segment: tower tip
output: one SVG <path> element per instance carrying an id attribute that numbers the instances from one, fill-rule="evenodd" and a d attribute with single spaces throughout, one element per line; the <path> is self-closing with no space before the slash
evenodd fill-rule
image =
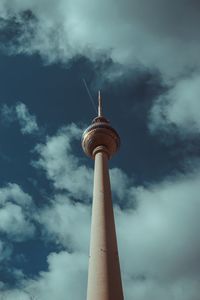
<path id="1" fill-rule="evenodd" d="M 98 115 L 99 117 L 103 116 L 102 111 L 102 102 L 101 93 L 99 89 L 98 94 Z"/>

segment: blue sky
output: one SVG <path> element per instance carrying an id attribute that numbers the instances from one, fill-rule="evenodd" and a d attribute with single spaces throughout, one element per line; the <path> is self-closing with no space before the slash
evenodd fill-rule
<path id="1" fill-rule="evenodd" d="M 1 0 L 0 5 L 0 218 L 0 300 L 27 300 L 34 299 L 47 300 L 86 299 L 86 294 L 93 174 L 93 162 L 83 154 L 81 147 L 81 134 L 94 117 L 95 113 L 83 83 L 84 78 L 95 101 L 98 89 L 102 91 L 104 113 L 119 133 L 122 141 L 120 151 L 110 162 L 110 171 L 125 299 L 147 300 L 152 299 L 197 300 L 199 296 L 199 255 L 200 251 L 199 226 L 200 201 L 199 196 L 200 165 L 199 156 L 200 107 L 199 96 L 200 92 L 199 35 L 199 4 L 195 1 L 151 1 L 151 5 L 143 1 L 91 1 L 33 1 Z"/>

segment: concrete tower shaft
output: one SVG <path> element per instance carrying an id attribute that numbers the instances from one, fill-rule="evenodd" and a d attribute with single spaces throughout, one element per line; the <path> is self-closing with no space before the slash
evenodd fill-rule
<path id="1" fill-rule="evenodd" d="M 85 153 L 95 160 L 94 171 L 93 203 L 92 210 L 91 238 L 90 243 L 90 252 L 88 277 L 87 300 L 123 300 L 123 295 L 119 259 L 116 234 L 112 201 L 108 165 L 108 160 L 118 149 L 120 141 L 119 137 L 116 131 L 111 127 L 109 123 L 102 115 L 101 99 L 99 99 L 98 117 L 93 120 L 92 124 L 87 128 L 83 134 L 82 146 Z"/>

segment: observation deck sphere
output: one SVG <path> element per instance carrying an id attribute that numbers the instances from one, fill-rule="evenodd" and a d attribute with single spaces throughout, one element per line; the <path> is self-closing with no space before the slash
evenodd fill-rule
<path id="1" fill-rule="evenodd" d="M 92 123 L 84 132 L 82 138 L 82 147 L 86 155 L 90 157 L 94 158 L 94 151 L 97 147 L 102 146 L 106 147 L 105 148 L 108 153 L 109 157 L 116 153 L 119 147 L 120 143 L 120 139 L 118 134 L 115 129 L 112 128 L 106 118 L 102 117 L 103 116 L 99 116 L 94 119 Z"/>

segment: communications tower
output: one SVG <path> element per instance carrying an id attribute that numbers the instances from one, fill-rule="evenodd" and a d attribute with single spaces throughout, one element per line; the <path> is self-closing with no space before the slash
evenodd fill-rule
<path id="1" fill-rule="evenodd" d="M 108 120 L 103 116 L 102 109 L 102 99 L 99 91 L 98 102 L 98 116 L 94 118 L 91 125 L 83 132 L 82 145 L 85 154 L 94 159 L 94 179 L 93 194 L 92 217 L 91 227 L 90 248 L 87 294 L 87 300 L 123 300 L 123 293 L 118 252 L 117 242 L 113 209 L 108 165 L 108 161 L 117 151 L 119 147 L 120 141 L 119 135 L 111 126 Z"/>

